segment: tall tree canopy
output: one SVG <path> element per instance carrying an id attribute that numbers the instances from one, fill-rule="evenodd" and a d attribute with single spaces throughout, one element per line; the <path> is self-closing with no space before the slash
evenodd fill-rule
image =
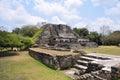
<path id="1" fill-rule="evenodd" d="M 22 43 L 21 43 L 19 35 L 10 33 L 4 31 L 0 31 L 0 47 L 18 47 L 22 46 Z"/>
<path id="2" fill-rule="evenodd" d="M 101 45 L 102 44 L 101 39 L 102 35 L 96 32 L 90 32 L 89 37 L 90 40 L 97 43 L 97 44 Z"/>
<path id="3" fill-rule="evenodd" d="M 24 37 L 21 36 L 13 33 L 11 33 L 4 31 L 0 31 L 0 47 L 4 47 L 3 48 L 7 47 L 11 47 L 11 48 L 15 47 L 19 47 L 23 49 L 27 49 L 29 47 L 33 44 L 34 44 L 34 40 L 33 42 L 32 38 Z"/>
<path id="4" fill-rule="evenodd" d="M 119 31 L 115 31 L 109 35 L 105 37 L 104 41 L 103 39 L 103 44 L 106 45 L 116 45 L 120 44 L 120 31 L 118 30 Z"/>
<path id="5" fill-rule="evenodd" d="M 87 28 L 73 28 L 74 31 L 78 34 L 80 35 L 78 36 L 84 37 L 88 36 L 89 32 Z"/>
<path id="6" fill-rule="evenodd" d="M 21 28 L 16 28 L 11 32 L 18 34 L 23 35 L 21 36 L 33 37 L 33 35 L 40 29 L 34 25 L 27 25 L 29 26 L 24 26 Z"/>

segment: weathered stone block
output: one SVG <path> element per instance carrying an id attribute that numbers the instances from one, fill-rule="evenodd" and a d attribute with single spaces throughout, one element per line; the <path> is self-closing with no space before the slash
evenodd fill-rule
<path id="1" fill-rule="evenodd" d="M 112 80 L 115 79 L 113 80 L 118 80 L 116 79 L 120 78 L 120 63 L 117 67 L 117 64 L 116 66 L 112 66 L 111 68 L 111 72 Z"/>
<path id="2" fill-rule="evenodd" d="M 34 58 L 40 61 L 49 67 L 53 68 L 54 69 L 63 69 L 73 66 L 79 58 L 79 54 L 73 55 L 56 55 L 50 54 L 39 52 L 29 49 L 29 54 Z"/>

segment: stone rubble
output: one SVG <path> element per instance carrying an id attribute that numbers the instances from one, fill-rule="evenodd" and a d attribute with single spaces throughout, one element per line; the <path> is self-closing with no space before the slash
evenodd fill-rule
<path id="1" fill-rule="evenodd" d="M 65 73 L 65 71 L 63 71 L 66 75 L 71 76 L 73 76 L 70 78 L 73 78 L 75 80 L 118 80 L 116 79 L 120 78 L 120 56 L 116 56 L 103 54 L 97 53 L 93 53 L 89 54 L 83 54 L 82 57 L 81 55 L 79 60 L 77 60 L 77 64 L 74 66 L 74 70 L 71 74 L 69 73 Z M 72 70 L 67 70 L 67 72 L 69 72 Z"/>

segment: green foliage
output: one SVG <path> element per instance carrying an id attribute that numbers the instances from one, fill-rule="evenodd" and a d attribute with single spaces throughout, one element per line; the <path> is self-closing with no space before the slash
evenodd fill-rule
<path id="1" fill-rule="evenodd" d="M 35 42 L 40 35 L 41 37 L 41 34 L 43 31 L 45 27 L 43 25 L 36 33 L 33 37 L 32 37 Z"/>
<path id="2" fill-rule="evenodd" d="M 84 28 L 74 28 L 73 30 L 77 33 L 78 33 L 80 37 L 84 38 L 88 38 L 92 41 L 95 42 L 100 45 L 102 44 L 101 39 L 102 35 L 101 37 L 101 34 L 99 34 L 96 32 L 90 32 L 90 35 L 88 29 Z"/>
<path id="3" fill-rule="evenodd" d="M 6 39 L 9 39 L 8 44 L 9 47 L 18 47 L 22 46 L 22 44 L 20 40 L 20 36 L 16 34 L 11 34 L 13 33 L 7 35 L 8 38 Z"/>
<path id="4" fill-rule="evenodd" d="M 79 34 L 80 37 L 87 37 L 89 33 L 88 29 L 86 28 L 74 28 L 73 30 L 78 34 Z"/>
<path id="5" fill-rule="evenodd" d="M 5 38 L 7 38 L 7 35 L 8 33 L 4 31 L 0 31 L 0 47 L 6 47 L 7 46 L 6 42 L 9 41 Z"/>
<path id="6" fill-rule="evenodd" d="M 16 29 L 12 30 L 12 33 L 20 34 L 20 30 L 22 29 L 18 28 L 14 28 Z"/>
<path id="7" fill-rule="evenodd" d="M 101 37 L 101 34 L 99 34 L 96 32 L 90 32 L 89 37 L 90 40 L 97 43 L 97 44 L 101 45 L 102 44 L 101 39 L 102 35 Z"/>
<path id="8" fill-rule="evenodd" d="M 28 48 L 35 43 L 34 42 L 32 39 L 32 38 L 27 37 L 23 37 L 19 35 L 11 33 L 6 32 L 4 31 L 0 31 L 0 45 L 1 49 L 7 47 L 11 47 L 11 48 L 15 47 L 19 47 L 23 49 L 27 49 Z"/>
<path id="9" fill-rule="evenodd" d="M 16 34 L 12 34 L 4 31 L 0 31 L 0 47 L 18 47 L 22 46 L 22 43 L 21 43 L 19 35 Z"/>
<path id="10" fill-rule="evenodd" d="M 105 45 L 116 45 L 120 44 L 120 31 L 114 31 L 114 32 L 104 38 L 103 43 Z"/>
<path id="11" fill-rule="evenodd" d="M 21 43 L 24 45 L 21 47 L 24 51 L 24 49 L 27 49 L 34 44 L 34 40 L 33 42 L 32 38 L 28 37 L 21 37 Z"/>
<path id="12" fill-rule="evenodd" d="M 21 36 L 33 37 L 33 35 L 40 29 L 38 28 L 37 27 L 33 25 L 34 26 L 28 25 L 28 26 L 24 26 L 21 28 L 16 28 L 11 32 L 18 34 L 23 35 Z"/>

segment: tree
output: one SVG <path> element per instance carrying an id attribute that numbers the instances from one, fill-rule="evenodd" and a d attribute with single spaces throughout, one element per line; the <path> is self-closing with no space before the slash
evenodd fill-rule
<path id="1" fill-rule="evenodd" d="M 16 28 L 11 32 L 18 34 L 23 35 L 21 36 L 33 37 L 33 35 L 40 29 L 33 25 L 26 25 L 28 26 L 24 26 L 21 28 Z"/>
<path id="2" fill-rule="evenodd" d="M 19 35 L 14 33 L 10 33 L 5 31 L 1 31 L 0 29 L 0 48 L 4 48 L 11 47 L 12 51 L 14 47 L 18 47 L 22 49 L 28 49 L 30 46 L 34 44 L 34 40 L 33 42 L 32 38 L 28 37 L 23 37 Z"/>
<path id="3" fill-rule="evenodd" d="M 110 27 L 105 25 L 104 24 L 101 28 L 100 26 L 100 29 L 102 36 L 105 36 L 110 34 L 111 32 Z"/>
<path id="4" fill-rule="evenodd" d="M 103 40 L 103 44 L 106 45 L 118 45 L 120 42 L 120 31 L 114 31 L 114 32 L 104 38 L 106 39 Z"/>
<path id="5" fill-rule="evenodd" d="M 7 46 L 12 48 L 13 50 L 13 47 L 21 47 L 23 45 L 20 40 L 20 36 L 19 35 L 10 33 L 10 34 L 7 35 L 8 39 Z"/>
<path id="6" fill-rule="evenodd" d="M 21 37 L 21 43 L 23 43 L 22 49 L 27 49 L 34 44 L 34 42 L 32 38 L 28 37 Z"/>
<path id="7" fill-rule="evenodd" d="M 35 26 L 26 26 L 22 27 L 20 32 L 22 36 L 24 36 L 33 37 L 33 36 L 38 30 L 39 29 Z"/>
<path id="8" fill-rule="evenodd" d="M 2 26 L 0 26 L 0 31 L 6 31 L 6 27 Z"/>
<path id="9" fill-rule="evenodd" d="M 12 33 L 20 34 L 20 30 L 22 29 L 18 28 L 14 28 L 16 29 L 12 30 Z"/>
<path id="10" fill-rule="evenodd" d="M 7 35 L 9 33 L 5 31 L 1 31 L 0 29 L 0 47 L 6 47 L 7 45 L 8 40 Z"/>
<path id="11" fill-rule="evenodd" d="M 4 31 L 0 31 L 0 47 L 5 47 L 3 48 L 8 47 L 14 48 L 12 47 L 18 47 L 22 46 L 22 43 L 21 43 L 19 35 L 10 33 Z"/>
<path id="12" fill-rule="evenodd" d="M 89 33 L 88 29 L 86 28 L 74 28 L 73 31 L 75 31 L 78 35 L 79 33 L 79 36 L 83 37 L 87 37 Z"/>
<path id="13" fill-rule="evenodd" d="M 90 32 L 89 37 L 90 40 L 97 43 L 99 45 L 101 45 L 102 44 L 101 39 L 102 35 L 96 32 Z"/>

